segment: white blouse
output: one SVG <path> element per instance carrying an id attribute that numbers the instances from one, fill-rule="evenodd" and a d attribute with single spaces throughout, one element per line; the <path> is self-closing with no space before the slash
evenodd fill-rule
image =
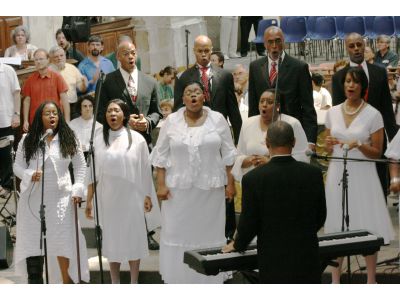
<path id="1" fill-rule="evenodd" d="M 156 167 L 166 168 L 166 185 L 170 188 L 186 189 L 192 187 L 196 187 L 202 189 L 218 188 L 227 184 L 226 167 L 233 165 L 237 152 L 235 148 L 230 130 L 227 122 L 223 115 L 218 112 L 213 111 L 207 107 L 202 108 L 207 111 L 207 117 L 203 125 L 196 128 L 188 127 L 184 117 L 184 112 L 187 108 L 183 107 L 176 112 L 169 115 L 160 131 L 159 137 L 156 146 L 150 156 L 151 163 Z"/>

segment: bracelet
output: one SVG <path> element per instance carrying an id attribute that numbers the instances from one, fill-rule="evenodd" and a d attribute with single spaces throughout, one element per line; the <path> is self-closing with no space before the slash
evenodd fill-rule
<path id="1" fill-rule="evenodd" d="M 394 177 L 390 180 L 390 184 L 392 184 L 399 183 L 400 181 L 400 177 Z"/>

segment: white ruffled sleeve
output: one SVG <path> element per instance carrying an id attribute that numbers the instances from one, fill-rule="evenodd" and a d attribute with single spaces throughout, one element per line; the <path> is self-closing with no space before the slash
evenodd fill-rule
<path id="1" fill-rule="evenodd" d="M 232 166 L 235 162 L 236 157 L 237 155 L 237 151 L 234 145 L 231 131 L 230 130 L 229 126 L 226 120 L 222 115 L 223 114 L 219 114 L 217 124 L 217 131 L 219 134 L 221 138 L 221 153 L 223 164 L 226 166 Z"/>
<path id="2" fill-rule="evenodd" d="M 86 175 L 86 165 L 84 156 L 80 146 L 80 144 L 77 148 L 78 150 L 76 154 L 72 157 L 72 162 L 73 166 L 75 183 L 74 184 L 73 183 L 71 196 L 74 197 L 78 197 L 83 198 L 84 194 L 84 186 Z"/>
<path id="3" fill-rule="evenodd" d="M 392 159 L 396 159 L 396 160 L 400 159 L 400 130 L 399 130 L 388 146 L 386 151 L 385 154 L 386 157 Z"/>
<path id="4" fill-rule="evenodd" d="M 35 171 L 35 169 L 30 169 L 24 157 L 23 145 L 26 137 L 26 134 L 24 134 L 21 140 L 20 140 L 16 154 L 15 161 L 13 167 L 14 174 L 19 178 L 21 179 L 21 183 L 20 188 L 21 193 L 25 191 L 32 182 L 32 176 Z"/>
<path id="5" fill-rule="evenodd" d="M 242 124 L 242 126 L 239 137 L 237 148 L 237 154 L 234 165 L 231 171 L 231 172 L 234 177 L 236 181 L 241 181 L 242 178 L 246 172 L 247 169 L 243 170 L 242 166 L 243 160 L 249 155 L 246 155 L 245 134 L 244 124 Z"/>

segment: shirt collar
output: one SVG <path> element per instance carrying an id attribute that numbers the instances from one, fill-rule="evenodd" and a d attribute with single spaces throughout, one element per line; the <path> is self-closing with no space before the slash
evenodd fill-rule
<path id="1" fill-rule="evenodd" d="M 281 56 L 281 64 L 284 59 L 285 57 L 285 51 L 282 51 Z M 268 62 L 270 66 L 271 64 L 274 60 L 268 55 Z M 274 61 L 278 64 L 278 60 Z"/>
<path id="2" fill-rule="evenodd" d="M 44 77 L 51 78 L 52 76 L 52 71 L 48 68 L 47 67 L 47 71 L 46 75 L 44 75 L 43 79 Z M 36 71 L 37 78 L 42 78 L 41 73 L 40 75 L 39 71 Z"/>
<path id="3" fill-rule="evenodd" d="M 137 78 L 137 76 L 138 72 L 136 67 L 135 67 L 132 73 L 128 73 L 127 71 L 122 68 L 120 68 L 120 71 L 126 83 L 129 80 L 129 76 L 132 76 L 133 79 Z"/>

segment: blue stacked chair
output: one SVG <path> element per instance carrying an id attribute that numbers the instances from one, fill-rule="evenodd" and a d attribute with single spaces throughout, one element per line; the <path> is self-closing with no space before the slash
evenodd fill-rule
<path id="1" fill-rule="evenodd" d="M 392 37 L 394 36 L 395 32 L 394 18 L 391 16 L 376 16 L 374 20 L 373 26 L 373 30 L 376 36 L 381 35 L 386 35 Z"/>
<path id="2" fill-rule="evenodd" d="M 326 16 L 328 17 L 321 17 L 317 18 L 315 26 L 315 32 L 314 39 L 324 41 L 325 43 L 324 51 L 326 54 L 326 60 L 329 60 L 329 54 L 330 52 L 333 58 L 335 52 L 334 50 L 336 45 L 332 42 L 337 39 L 335 38 L 337 37 L 336 30 L 336 24 L 335 17 L 331 16 Z M 337 59 L 337 54 L 336 57 Z"/>
<path id="3" fill-rule="evenodd" d="M 303 55 L 306 60 L 306 50 L 300 51 L 299 48 L 299 43 L 307 42 L 306 41 L 307 35 L 306 18 L 304 17 L 289 17 L 287 21 L 285 36 L 285 42 L 290 44 L 293 43 L 297 44 L 297 51 L 295 47 L 295 54 L 296 56 L 296 52 L 298 53 L 298 57 L 299 56 Z M 290 52 L 290 46 L 289 48 L 289 54 Z"/>
<path id="4" fill-rule="evenodd" d="M 364 17 L 365 23 L 365 37 L 371 40 L 375 39 L 374 26 L 374 24 L 375 16 L 366 16 Z"/>
<path id="5" fill-rule="evenodd" d="M 394 16 L 394 25 L 395 29 L 396 45 L 396 52 L 399 53 L 399 46 L 400 30 L 400 16 Z"/>
<path id="6" fill-rule="evenodd" d="M 343 26 L 343 31 L 345 36 L 350 33 L 354 32 L 359 34 L 364 37 L 365 35 L 366 37 L 366 25 L 365 20 L 363 17 L 357 16 L 348 16 L 350 17 L 346 17 Z"/>
<path id="7" fill-rule="evenodd" d="M 287 29 L 287 23 L 290 17 L 282 16 L 284 17 L 281 17 L 280 23 L 280 27 L 284 34 L 286 35 Z"/>
<path id="8" fill-rule="evenodd" d="M 345 19 L 348 17 L 344 16 L 335 16 L 336 26 L 336 31 L 338 42 L 338 47 L 339 57 L 342 59 L 344 55 L 344 43 L 343 43 L 345 36 L 344 29 L 344 25 Z"/>
<path id="9" fill-rule="evenodd" d="M 251 41 L 251 47 L 253 44 L 255 49 L 256 45 L 257 44 L 264 44 L 264 33 L 267 28 L 271 26 L 278 26 L 278 22 L 277 19 L 263 19 L 259 21 L 258 25 L 257 34 L 254 40 Z M 256 58 L 257 56 L 257 50 L 256 52 Z"/>

